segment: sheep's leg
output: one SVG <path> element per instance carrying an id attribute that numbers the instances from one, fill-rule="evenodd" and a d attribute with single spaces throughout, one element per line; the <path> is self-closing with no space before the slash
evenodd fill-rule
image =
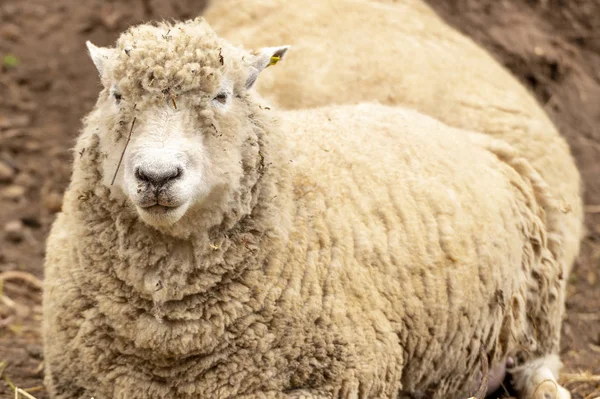
<path id="1" fill-rule="evenodd" d="M 512 374 L 514 387 L 519 393 L 521 399 L 570 399 L 571 395 L 566 389 L 559 385 L 556 379 L 561 365 L 561 363 L 557 355 L 550 355 L 545 357 L 531 361 L 521 366 L 513 368 L 510 372 Z"/>

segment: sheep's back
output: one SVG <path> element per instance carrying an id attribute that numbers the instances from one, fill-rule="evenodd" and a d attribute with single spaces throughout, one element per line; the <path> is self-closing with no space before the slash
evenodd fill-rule
<path id="1" fill-rule="evenodd" d="M 536 174 L 524 159 L 511 158 L 511 147 L 478 134 L 454 129 L 413 111 L 376 105 L 358 105 L 286 112 L 282 120 L 292 151 L 291 162 L 294 178 L 297 225 L 306 232 L 293 240 L 307 252 L 301 261 L 312 260 L 305 266 L 319 271 L 324 289 L 331 294 L 331 304 L 324 298 L 322 308 L 338 319 L 334 324 L 344 326 L 353 309 L 379 328 L 395 332 L 406 357 L 403 381 L 405 390 L 420 390 L 446 381 L 449 385 L 438 392 L 462 390 L 479 367 L 479 348 L 484 344 L 490 351 L 494 363 L 520 344 L 534 352 L 547 344 L 531 330 L 525 315 L 542 303 L 547 304 L 547 288 L 555 300 L 560 295 L 559 268 L 546 247 L 544 214 L 540 207 L 545 197 L 535 185 Z M 560 327 L 561 306 L 545 313 L 550 329 Z M 552 287 L 538 288 L 533 275 L 542 273 Z M 348 324 L 349 335 L 356 332 L 356 326 Z"/>
<path id="2" fill-rule="evenodd" d="M 583 219 L 580 177 L 567 145 L 542 109 L 524 87 L 497 62 L 471 40 L 448 26 L 423 1 L 411 0 L 396 1 L 354 0 L 335 1 L 235 0 L 213 1 L 205 16 L 219 34 L 236 43 L 255 48 L 268 45 L 292 44 L 292 48 L 284 63 L 263 73 L 258 84 L 259 92 L 283 108 L 291 109 L 377 100 L 385 104 L 400 105 L 415 109 L 455 127 L 478 131 L 507 142 L 523 154 L 546 180 L 555 196 L 563 201 L 568 212 L 549 212 L 550 247 L 568 272 L 579 249 Z"/>

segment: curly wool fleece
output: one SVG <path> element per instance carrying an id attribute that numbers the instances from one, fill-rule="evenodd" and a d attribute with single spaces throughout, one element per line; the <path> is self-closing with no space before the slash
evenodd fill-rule
<path id="1" fill-rule="evenodd" d="M 415 109 L 454 127 L 481 132 L 505 141 L 527 158 L 549 185 L 553 195 L 564 201 L 561 208 L 548 210 L 549 245 L 567 276 L 578 253 L 584 232 L 583 219 L 582 182 L 568 144 L 529 91 L 500 64 L 469 38 L 447 24 L 422 0 L 347 0 L 325 1 L 303 0 L 213 0 L 204 15 L 219 34 L 232 42 L 247 46 L 268 45 L 284 42 L 301 43 L 289 54 L 285 68 L 278 68 L 259 81 L 257 91 L 284 109 L 297 109 L 336 104 L 351 104 L 366 101 L 373 101 Z"/>
<path id="2" fill-rule="evenodd" d="M 526 360 L 557 351 L 563 300 L 563 275 L 547 247 L 543 206 L 550 208 L 542 179 L 507 144 L 448 127 L 413 111 L 377 105 L 346 106 L 279 113 L 281 124 L 274 123 L 250 96 L 245 98 L 264 159 L 246 171 L 255 178 L 243 180 L 235 207 L 222 203 L 211 204 L 213 217 L 187 224 L 188 234 L 176 236 L 141 223 L 129 204 L 111 198 L 111 188 L 102 184 L 102 159 L 97 128 L 102 116 L 88 119 L 76 149 L 87 148 L 75 161 L 72 181 L 48 241 L 44 306 L 46 381 L 51 398 L 228 398 L 419 397 L 438 398 L 470 396 L 472 382 L 481 365 L 480 350 L 485 345 L 490 362 L 496 363 L 510 352 Z"/>
<path id="3" fill-rule="evenodd" d="M 121 35 L 116 44 L 118 58 L 115 63 L 116 67 L 103 75 L 103 83 L 109 87 L 115 81 L 122 95 L 136 97 L 145 92 L 152 93 L 162 93 L 169 91 L 187 92 L 191 90 L 214 91 L 222 76 L 222 47 L 225 45 L 207 25 L 194 20 L 172 26 L 165 23 L 150 25 L 141 25 L 133 27 Z M 233 59 L 228 61 L 228 65 L 232 63 Z"/>

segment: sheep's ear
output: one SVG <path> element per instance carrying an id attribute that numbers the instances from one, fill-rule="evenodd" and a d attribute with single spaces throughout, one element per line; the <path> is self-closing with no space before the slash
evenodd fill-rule
<path id="1" fill-rule="evenodd" d="M 100 47 L 95 46 L 94 44 L 87 40 L 86 44 L 91 58 L 98 71 L 101 76 L 105 70 L 105 66 L 108 59 L 112 52 L 112 50 L 108 48 Z"/>
<path id="2" fill-rule="evenodd" d="M 249 89 L 253 86 L 261 72 L 268 67 L 277 64 L 286 54 L 290 47 L 289 44 L 285 46 L 273 47 L 267 47 L 260 49 L 253 59 L 250 66 L 250 71 L 246 83 L 246 88 Z"/>

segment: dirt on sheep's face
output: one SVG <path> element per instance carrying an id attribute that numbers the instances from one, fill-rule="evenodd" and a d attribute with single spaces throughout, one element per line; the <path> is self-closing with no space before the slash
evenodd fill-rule
<path id="1" fill-rule="evenodd" d="M 125 197 L 145 222 L 156 227 L 171 226 L 192 209 L 207 208 L 212 203 L 224 203 L 239 187 L 248 170 L 258 170 L 261 161 L 255 128 L 256 108 L 248 93 L 248 81 L 257 70 L 252 63 L 258 57 L 222 41 L 202 19 L 177 24 L 143 25 L 132 28 L 121 36 L 115 48 L 105 49 L 89 45 L 92 58 L 99 70 L 104 88 L 94 110 L 87 120 L 87 125 L 100 127 L 100 152 L 106 155 L 102 167 L 102 183 L 111 187 L 112 195 Z"/>

